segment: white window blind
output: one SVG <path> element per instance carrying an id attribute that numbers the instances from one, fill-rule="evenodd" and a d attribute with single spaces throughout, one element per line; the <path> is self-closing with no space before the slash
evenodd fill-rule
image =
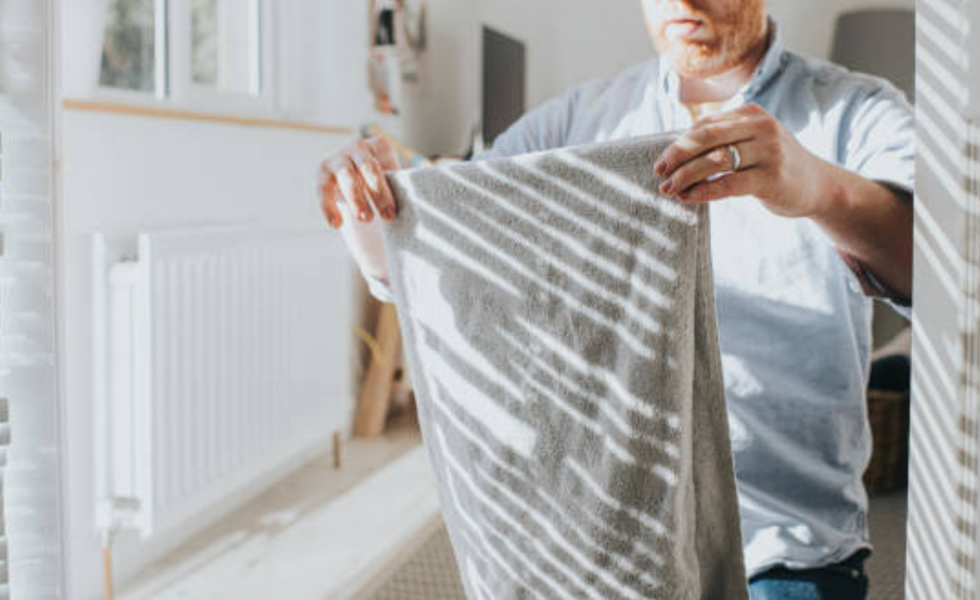
<path id="1" fill-rule="evenodd" d="M 0 458 L 2 503 L 0 537 L 0 599 L 55 600 L 62 598 L 60 489 L 59 484 L 59 428 L 55 353 L 53 220 L 52 89 L 51 57 L 54 0 L 6 0 L 0 3 Z"/>
<path id="2" fill-rule="evenodd" d="M 970 17 L 970 3 L 950 0 L 920 0 L 917 4 L 917 101 L 918 145 L 915 250 L 912 434 L 910 478 L 907 596 L 910 600 L 952 599 L 978 600 L 978 527 L 980 523 L 980 486 L 977 481 L 980 452 L 980 337 L 977 329 L 980 316 L 980 155 L 980 125 L 971 112 L 980 100 L 969 86 L 980 74 L 980 37 L 975 30 L 980 23 Z"/>
<path id="3" fill-rule="evenodd" d="M 4 490 L 4 484 L 8 450 L 10 442 L 9 407 L 8 399 L 0 397 L 0 497 L 5 497 Z M 10 598 L 9 585 L 9 566 L 6 527 L 5 523 L 6 517 L 4 508 L 0 505 L 0 598 L 5 600 Z"/>

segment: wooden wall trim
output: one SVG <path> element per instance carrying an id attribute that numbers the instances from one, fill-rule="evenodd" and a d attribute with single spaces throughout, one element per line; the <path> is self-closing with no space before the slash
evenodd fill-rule
<path id="1" fill-rule="evenodd" d="M 65 110 L 78 111 L 190 121 L 251 127 L 292 130 L 326 134 L 352 134 L 353 130 L 348 127 L 323 125 L 311 123 L 218 114 L 163 107 L 142 106 L 130 104 L 72 99 L 64 99 L 62 105 Z"/>

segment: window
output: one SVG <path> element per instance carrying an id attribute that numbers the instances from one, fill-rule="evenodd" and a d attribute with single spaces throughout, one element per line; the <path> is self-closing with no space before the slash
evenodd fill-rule
<path id="1" fill-rule="evenodd" d="M 105 32 L 99 82 L 100 86 L 164 95 L 166 84 L 158 76 L 165 64 L 166 47 L 164 22 L 161 18 L 164 14 L 162 0 L 111 0 L 107 8 Z"/>
<path id="2" fill-rule="evenodd" d="M 271 45 L 268 38 L 271 32 L 268 0 L 108 0 L 99 86 L 110 94 L 122 92 L 215 110 L 227 109 L 240 110 L 271 108 Z"/>
<path id="3" fill-rule="evenodd" d="M 210 86 L 222 90 L 245 93 L 254 96 L 260 95 L 262 87 L 261 42 L 262 23 L 259 0 L 191 0 L 191 78 L 194 84 Z"/>
<path id="4" fill-rule="evenodd" d="M 195 83 L 218 85 L 218 0 L 192 0 L 192 35 L 192 78 Z"/>

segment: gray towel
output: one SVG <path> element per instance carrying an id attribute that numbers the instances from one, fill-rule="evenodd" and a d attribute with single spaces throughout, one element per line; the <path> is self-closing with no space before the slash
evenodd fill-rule
<path id="1" fill-rule="evenodd" d="M 389 179 L 402 209 L 399 219 L 384 228 L 389 268 L 424 437 L 440 492 L 442 509 L 469 599 L 746 599 L 747 593 L 714 311 L 707 210 L 658 196 L 653 164 L 673 137 L 659 136 L 393 174 Z"/>

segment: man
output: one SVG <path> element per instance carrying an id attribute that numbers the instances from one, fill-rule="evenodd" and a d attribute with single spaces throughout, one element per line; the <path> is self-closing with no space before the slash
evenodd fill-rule
<path id="1" fill-rule="evenodd" d="M 717 313 L 750 593 L 754 600 L 864 599 L 868 590 L 862 564 L 868 553 L 867 498 L 860 479 L 871 451 L 864 396 L 870 349 L 871 294 L 905 307 L 911 292 L 912 194 L 914 171 L 914 128 L 912 112 L 903 95 L 887 82 L 785 51 L 776 24 L 766 17 L 765 0 L 642 0 L 649 30 L 660 56 L 609 80 L 588 83 L 532 111 L 501 136 L 483 158 L 674 130 L 686 131 L 652 168 L 666 178 L 661 191 L 685 202 L 712 202 L 712 240 Z M 385 266 L 371 210 L 389 221 L 398 211 L 381 172 L 399 168 L 394 151 L 381 139 L 357 143 L 324 162 L 321 177 L 322 208 L 329 222 L 342 230 L 376 296 L 387 298 Z"/>

